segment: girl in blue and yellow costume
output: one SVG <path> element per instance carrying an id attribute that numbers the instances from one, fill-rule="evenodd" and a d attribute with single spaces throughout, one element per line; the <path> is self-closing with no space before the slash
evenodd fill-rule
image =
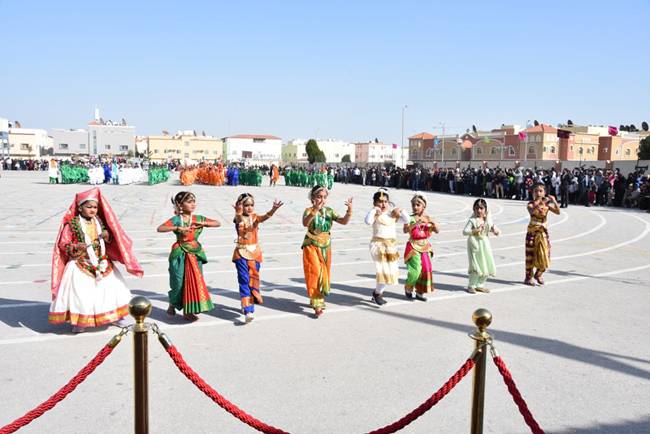
<path id="1" fill-rule="evenodd" d="M 236 267 L 242 308 L 247 324 L 254 319 L 254 303 L 262 304 L 263 300 L 259 288 L 260 284 L 259 275 L 260 265 L 262 261 L 262 252 L 258 242 L 258 230 L 259 224 L 268 220 L 284 203 L 275 199 L 271 210 L 261 216 L 254 213 L 254 197 L 248 193 L 243 193 L 238 198 L 234 206 L 236 214 L 234 220 L 237 236 L 236 246 L 233 253 L 232 261 Z"/>

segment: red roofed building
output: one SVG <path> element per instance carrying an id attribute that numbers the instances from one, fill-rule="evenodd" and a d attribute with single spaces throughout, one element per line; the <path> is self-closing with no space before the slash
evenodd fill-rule
<path id="1" fill-rule="evenodd" d="M 540 160 L 555 161 L 560 159 L 560 146 L 559 139 L 557 135 L 558 130 L 553 126 L 546 124 L 540 124 L 525 130 L 526 137 L 523 143 L 523 148 L 525 152 L 523 158 L 524 161 L 533 161 Z"/>
<path id="2" fill-rule="evenodd" d="M 424 132 L 408 137 L 409 147 L 408 149 L 409 153 L 409 161 L 416 163 L 424 163 L 426 160 L 433 161 L 433 156 L 432 156 L 434 136 L 429 133 Z"/>

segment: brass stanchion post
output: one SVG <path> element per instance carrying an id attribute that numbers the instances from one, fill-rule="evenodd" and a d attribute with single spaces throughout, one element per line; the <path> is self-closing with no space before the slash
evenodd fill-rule
<path id="1" fill-rule="evenodd" d="M 147 327 L 144 322 L 145 318 L 150 314 L 152 307 L 150 302 L 146 297 L 140 296 L 136 296 L 129 302 L 129 312 L 135 319 L 135 324 L 133 328 L 134 335 L 133 339 L 134 345 L 134 412 L 135 416 L 134 431 L 137 434 L 148 434 L 148 332 Z"/>
<path id="2" fill-rule="evenodd" d="M 481 308 L 475 311 L 472 316 L 473 321 L 477 327 L 476 331 L 469 335 L 475 342 L 475 363 L 473 381 L 472 412 L 470 434 L 482 434 L 483 430 L 484 404 L 485 392 L 485 382 L 487 355 L 487 348 L 486 344 L 491 338 L 490 334 L 486 331 L 492 320 L 492 314 L 486 309 Z"/>

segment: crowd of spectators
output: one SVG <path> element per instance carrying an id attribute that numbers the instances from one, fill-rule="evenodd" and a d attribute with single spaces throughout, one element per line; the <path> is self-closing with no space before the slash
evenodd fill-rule
<path id="1" fill-rule="evenodd" d="M 570 170 L 566 168 L 559 172 L 554 169 L 526 168 L 489 168 L 425 168 L 414 166 L 404 169 L 391 165 L 370 167 L 342 166 L 333 169 L 336 182 L 409 189 L 416 191 L 431 191 L 487 198 L 525 200 L 531 200 L 531 188 L 534 184 L 543 183 L 550 194 L 555 195 L 563 208 L 569 205 L 600 206 L 609 206 L 650 209 L 650 178 L 642 167 L 624 176 L 619 169 L 610 170 L 582 167 Z"/>
<path id="2" fill-rule="evenodd" d="M 392 165 L 377 165 L 366 167 L 340 165 L 292 168 L 309 172 L 325 170 L 334 177 L 335 182 L 408 189 L 415 191 L 431 191 L 470 196 L 501 199 L 529 200 L 531 187 L 538 183 L 543 183 L 549 193 L 556 196 L 562 207 L 570 205 L 605 206 L 650 209 L 650 177 L 641 167 L 625 175 L 618 169 L 611 170 L 583 167 L 563 170 L 532 168 L 469 167 L 461 168 L 424 168 L 416 165 L 408 168 L 402 168 Z M 49 170 L 49 159 L 21 159 L 3 158 L 1 164 L 3 170 Z M 122 167 L 166 167 L 172 171 L 180 170 L 182 164 L 178 159 L 160 163 L 136 161 L 114 156 L 110 161 Z M 91 158 L 84 160 L 78 160 L 67 163 L 89 167 L 94 167 L 108 161 Z M 254 166 L 265 174 L 271 169 L 267 166 Z M 283 173 L 289 166 L 280 168 Z"/>

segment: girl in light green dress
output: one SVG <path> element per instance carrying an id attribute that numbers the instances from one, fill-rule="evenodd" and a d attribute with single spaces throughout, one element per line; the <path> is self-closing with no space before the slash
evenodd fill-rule
<path id="1" fill-rule="evenodd" d="M 473 209 L 473 214 L 467 222 L 463 231 L 463 235 L 468 236 L 467 248 L 469 265 L 468 269 L 469 277 L 469 283 L 467 291 L 470 293 L 482 292 L 487 293 L 490 291 L 485 287 L 485 282 L 489 276 L 494 276 L 496 272 L 492 250 L 488 236 L 490 232 L 498 237 L 500 230 L 495 226 L 488 211 L 485 199 L 478 199 L 474 202 Z"/>

